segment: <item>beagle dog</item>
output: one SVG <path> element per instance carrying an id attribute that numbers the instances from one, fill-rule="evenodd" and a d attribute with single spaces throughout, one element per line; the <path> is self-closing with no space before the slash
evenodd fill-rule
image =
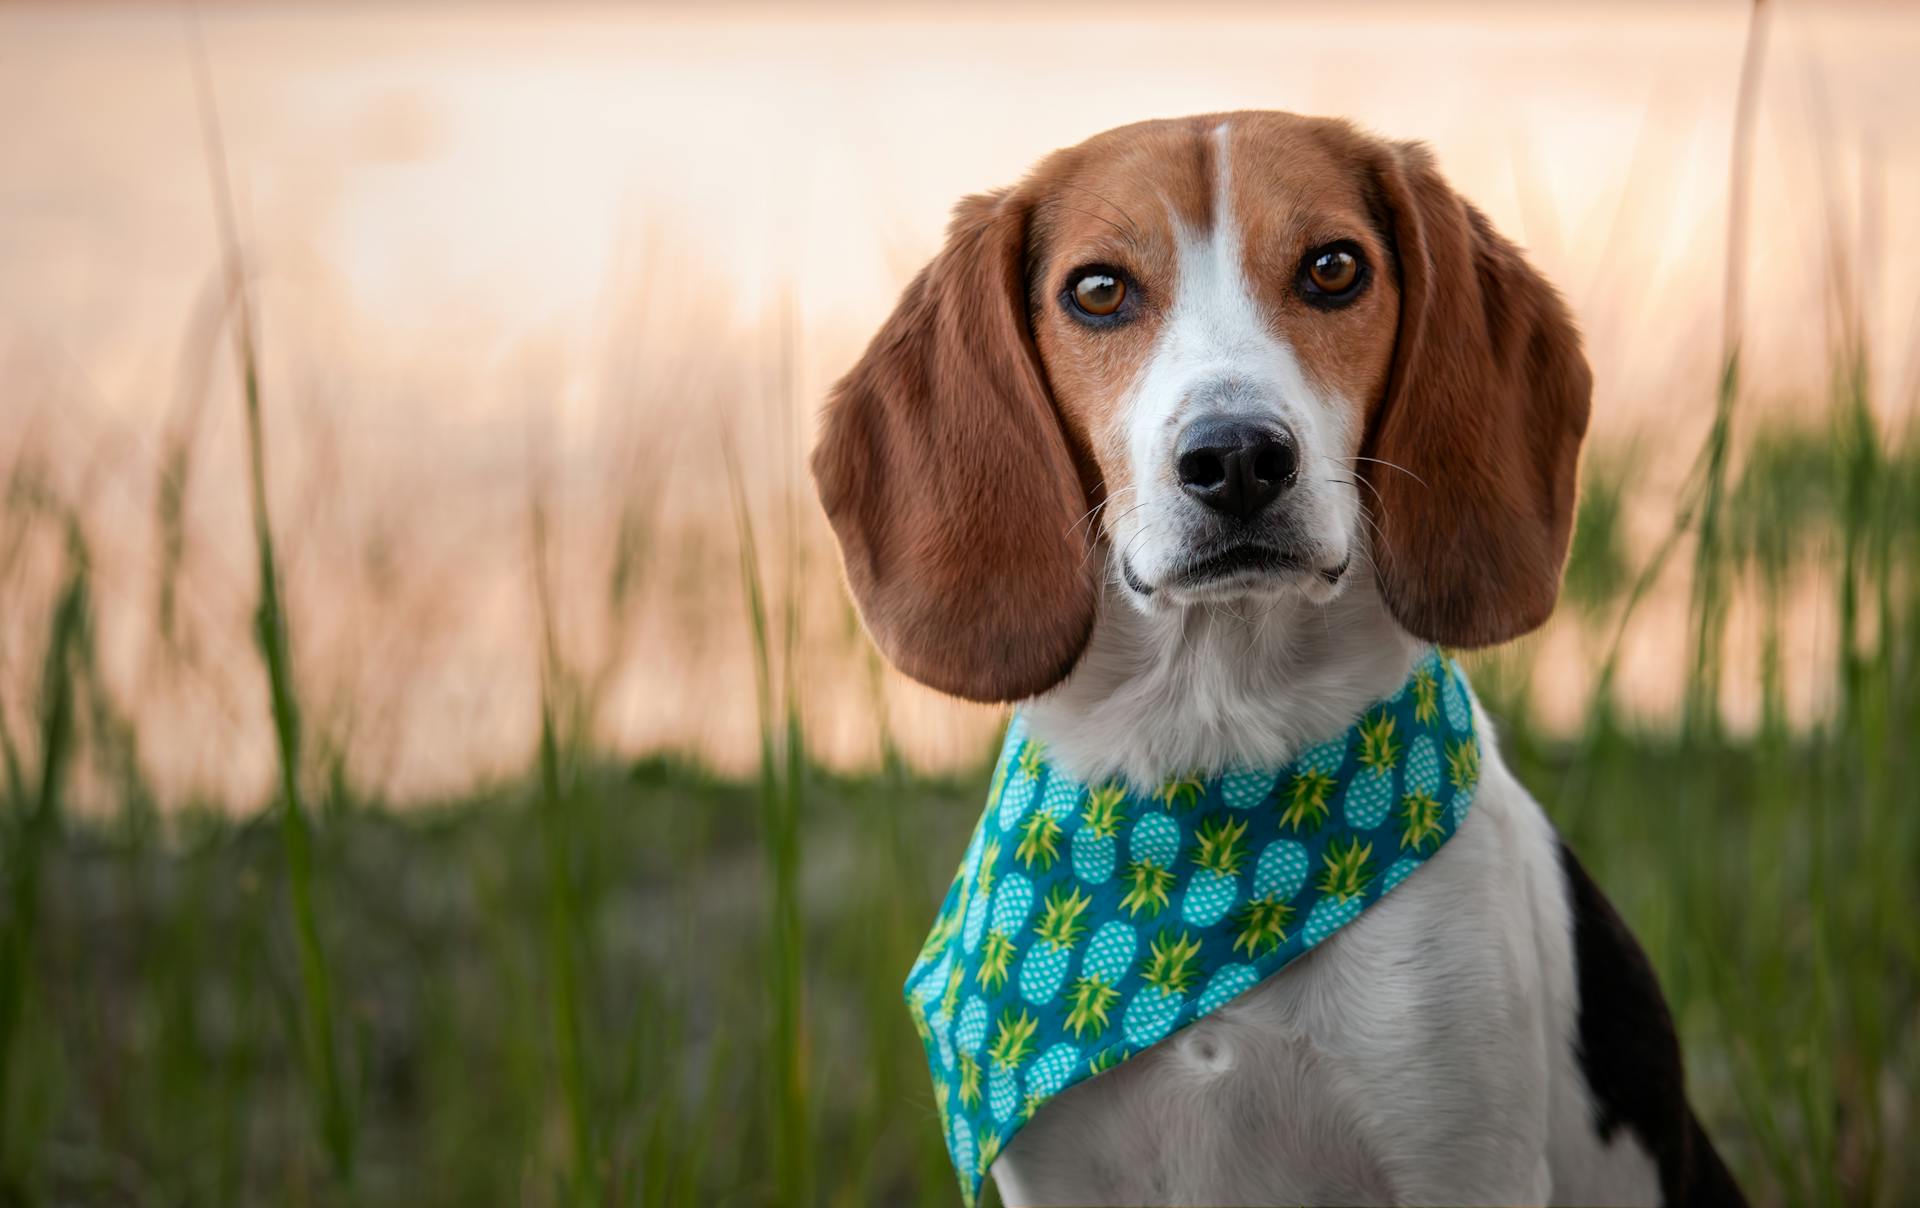
<path id="1" fill-rule="evenodd" d="M 1153 786 L 1175 771 L 1283 763 L 1397 688 L 1430 646 L 1484 647 L 1535 629 L 1553 610 L 1574 511 L 1577 454 L 1588 422 L 1591 376 L 1566 305 L 1517 251 L 1447 185 L 1422 146 L 1376 140 L 1344 122 L 1264 111 L 1128 125 L 1049 156 L 1018 186 L 962 200 L 945 244 L 832 395 L 812 468 L 866 627 L 895 666 L 930 687 L 978 702 L 1020 702 L 1028 730 L 1073 777 Z M 1045 1103 L 991 1165 L 1007 1204 L 1741 1203 L 1740 1193 L 1687 1104 L 1675 1032 L 1648 960 L 1532 798 L 1501 761 L 1476 704 L 1475 729 L 1488 738 L 1474 810 L 1429 864 L 1319 947 L 1212 1014 Z"/>

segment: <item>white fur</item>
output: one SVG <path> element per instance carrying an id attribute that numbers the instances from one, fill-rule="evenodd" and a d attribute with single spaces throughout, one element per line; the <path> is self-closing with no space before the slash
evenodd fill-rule
<path id="1" fill-rule="evenodd" d="M 1597 1139 L 1592 1098 L 1573 1054 L 1578 1022 L 1570 907 L 1551 825 L 1503 763 L 1477 704 L 1483 780 L 1466 824 L 1417 874 L 1322 945 L 1217 1013 L 1044 1105 L 992 1169 L 1007 1204 L 1657 1203 L 1657 1173 L 1648 1153 L 1622 1130 L 1609 1145 Z M 1406 678 L 1421 647 L 1391 620 L 1366 562 L 1358 498 L 1308 483 L 1354 450 L 1345 407 L 1319 394 L 1265 322 L 1241 274 L 1238 236 L 1227 199 L 1227 134 L 1221 126 L 1215 231 L 1181 236 L 1178 293 L 1168 325 L 1129 399 L 1129 450 L 1143 497 L 1134 516 L 1108 528 L 1112 573 L 1092 642 L 1068 681 L 1027 707 L 1028 724 L 1056 764 L 1082 780 L 1121 774 L 1145 788 L 1176 772 L 1284 762 L 1306 744 L 1336 733 Z M 1171 472 L 1173 436 L 1203 386 L 1232 382 L 1294 425 L 1303 452 L 1298 518 L 1335 562 L 1357 555 L 1338 591 L 1311 577 L 1232 585 L 1231 593 L 1202 597 L 1132 591 L 1118 573 L 1122 554 L 1148 583 L 1181 555 L 1186 507 Z"/>
<path id="2" fill-rule="evenodd" d="M 1264 415 L 1285 423 L 1297 438 L 1298 481 L 1286 496 L 1287 527 L 1309 546 L 1302 551 L 1315 566 L 1330 568 L 1345 564 L 1360 504 L 1350 459 L 1358 451 L 1357 408 L 1309 381 L 1291 347 L 1266 319 L 1245 278 L 1240 230 L 1232 209 L 1228 124 L 1214 130 L 1216 175 L 1211 231 L 1194 231 L 1171 213 L 1178 261 L 1174 298 L 1154 346 L 1126 394 L 1122 414 L 1134 493 L 1114 506 L 1105 524 L 1112 541 L 1140 579 L 1158 588 L 1153 597 L 1133 601 L 1144 609 L 1223 598 L 1224 593 L 1245 592 L 1249 585 L 1235 580 L 1196 593 L 1162 582 L 1213 518 L 1180 489 L 1172 455 L 1177 436 L 1191 418 L 1208 411 Z M 1338 589 L 1303 571 L 1297 587 L 1324 600 Z"/>

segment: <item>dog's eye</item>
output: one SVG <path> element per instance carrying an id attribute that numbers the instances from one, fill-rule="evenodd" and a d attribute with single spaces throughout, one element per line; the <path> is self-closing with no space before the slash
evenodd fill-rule
<path id="1" fill-rule="evenodd" d="M 1343 305 L 1358 296 L 1366 281 L 1366 265 L 1358 246 L 1349 241 L 1341 241 L 1312 249 L 1302 260 L 1300 277 L 1301 291 L 1308 301 L 1322 307 Z"/>
<path id="2" fill-rule="evenodd" d="M 1073 282 L 1070 292 L 1074 306 L 1086 315 L 1103 318 L 1114 315 L 1120 308 L 1127 294 L 1126 282 L 1118 275 L 1107 270 L 1094 270 L 1083 273 Z"/>

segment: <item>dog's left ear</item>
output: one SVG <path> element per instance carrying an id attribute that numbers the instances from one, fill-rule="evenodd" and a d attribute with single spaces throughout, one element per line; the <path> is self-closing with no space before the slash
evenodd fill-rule
<path id="1" fill-rule="evenodd" d="M 1370 422 L 1362 466 L 1376 494 L 1378 532 L 1374 554 L 1386 603 L 1402 628 L 1425 640 L 1464 648 L 1494 644 L 1530 631 L 1546 621 L 1555 604 L 1572 525 L 1578 452 L 1590 414 L 1591 375 L 1572 321 L 1561 298 L 1486 221 L 1444 182 L 1423 146 L 1384 146 L 1375 167 L 1383 217 L 1395 245 L 1401 299 L 1397 339 L 1388 387 Z"/>

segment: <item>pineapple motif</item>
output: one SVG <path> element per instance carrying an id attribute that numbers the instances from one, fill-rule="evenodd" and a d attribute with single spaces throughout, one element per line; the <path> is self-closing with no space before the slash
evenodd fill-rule
<path id="1" fill-rule="evenodd" d="M 1136 935 L 1131 925 L 1116 919 L 1104 923 L 1094 934 L 1082 963 L 1081 973 L 1068 991 L 1068 1010 L 1065 1026 L 1077 1039 L 1100 1036 L 1109 1025 L 1109 1011 L 1119 996 L 1117 987 L 1132 965 L 1136 946 Z"/>
<path id="2" fill-rule="evenodd" d="M 1192 858 L 1199 867 L 1184 890 L 1183 918 L 1198 926 L 1211 926 L 1222 918 L 1238 898 L 1238 873 L 1247 853 L 1242 841 L 1247 828 L 1246 820 L 1217 816 L 1202 821 L 1197 834 L 1198 849 Z"/>
<path id="3" fill-rule="evenodd" d="M 1396 860 L 1381 877 L 1381 890 L 1382 896 L 1392 890 L 1423 862 L 1420 858 L 1409 856 Z"/>
<path id="4" fill-rule="evenodd" d="M 1304 943 L 1310 947 L 1317 944 L 1357 916 L 1364 907 L 1365 901 L 1362 897 L 1341 898 L 1336 896 L 1327 896 L 1318 900 L 1309 912 L 1302 929 Z"/>
<path id="5" fill-rule="evenodd" d="M 978 948 L 984 933 L 991 903 L 991 894 L 995 877 L 995 867 L 1000 851 L 999 841 L 994 839 L 986 842 L 982 852 L 978 878 L 966 908 L 962 936 L 964 950 L 970 954 Z"/>
<path id="6" fill-rule="evenodd" d="M 1382 711 L 1364 719 L 1360 722 L 1361 746 L 1359 761 L 1363 768 L 1378 775 L 1390 774 L 1398 758 L 1402 746 L 1395 734 L 1397 719 L 1390 713 Z"/>
<path id="7" fill-rule="evenodd" d="M 1346 759 L 1347 738 L 1343 735 L 1308 748 L 1295 760 L 1293 773 L 1281 789 L 1285 806 L 1279 818 L 1280 826 L 1297 831 L 1316 832 L 1328 816 L 1330 798 L 1336 785 L 1335 777 Z"/>
<path id="8" fill-rule="evenodd" d="M 1451 805 L 1452 818 L 1456 828 L 1462 823 L 1473 800 L 1480 774 L 1478 744 L 1472 737 L 1448 742 L 1447 750 L 1448 777 L 1455 790 Z"/>
<path id="9" fill-rule="evenodd" d="M 995 1120 L 1003 1124 L 1012 1118 L 1019 1102 L 1018 1071 L 1032 1054 L 1033 1039 L 1039 1023 L 1036 1017 L 1024 1011 L 1009 1007 L 1001 1015 L 989 1053 L 992 1064 L 988 1093 L 989 1108 Z"/>
<path id="10" fill-rule="evenodd" d="M 1173 868 L 1179 852 L 1180 842 L 1179 828 L 1167 815 L 1150 812 L 1136 823 L 1129 843 L 1131 860 L 1124 872 L 1126 891 L 1119 904 L 1132 918 L 1144 913 L 1152 918 L 1169 904 L 1169 894 L 1174 882 Z"/>
<path id="11" fill-rule="evenodd" d="M 1204 794 L 1204 781 L 1197 774 L 1172 777 L 1157 789 L 1152 796 L 1170 811 L 1183 812 L 1190 810 L 1199 804 Z"/>
<path id="12" fill-rule="evenodd" d="M 1272 951 L 1286 941 L 1295 909 L 1290 903 L 1305 884 L 1310 867 L 1306 848 L 1297 842 L 1283 839 L 1274 841 L 1263 850 L 1254 870 L 1249 898 L 1236 916 L 1238 929 L 1233 949 L 1256 959 Z"/>
<path id="13" fill-rule="evenodd" d="M 1102 1073 L 1126 1060 L 1131 1054 L 1131 1050 L 1116 1044 L 1094 1053 L 1088 1060 L 1088 1071 L 1090 1076 Z"/>
<path id="14" fill-rule="evenodd" d="M 1021 998 L 1037 1007 L 1050 1002 L 1058 995 L 1071 961 L 1073 947 L 1084 934 L 1085 926 L 1081 919 L 1092 902 L 1091 897 L 1065 885 L 1056 885 L 1049 893 L 1036 929 L 1041 941 L 1030 948 L 1021 963 L 1019 986 Z"/>
<path id="15" fill-rule="evenodd" d="M 977 1151 L 971 1128 L 965 1116 L 955 1113 L 951 1118 L 951 1127 L 948 1142 L 949 1153 L 957 1170 L 966 1171 L 974 1170 L 977 1164 Z"/>
<path id="16" fill-rule="evenodd" d="M 1126 793 L 1120 785 L 1108 785 L 1091 791 L 1081 815 L 1082 826 L 1075 832 L 1071 846 L 1073 872 L 1078 879 L 1089 886 L 1101 885 L 1111 878 L 1114 871 L 1118 830 L 1125 819 L 1121 809 Z"/>
<path id="17" fill-rule="evenodd" d="M 1344 797 L 1344 814 L 1347 824 L 1355 829 L 1370 830 L 1380 825 L 1390 812 L 1393 802 L 1393 777 L 1391 771 L 1380 773 L 1361 768 L 1347 785 Z"/>
<path id="18" fill-rule="evenodd" d="M 1395 735 L 1396 719 L 1391 713 L 1380 712 L 1366 718 L 1360 723 L 1361 738 L 1360 767 L 1346 788 L 1344 810 L 1348 824 L 1357 829 L 1369 830 L 1379 826 L 1386 817 L 1393 803 L 1393 772 L 1402 748 Z"/>
<path id="19" fill-rule="evenodd" d="M 1423 662 L 1415 669 L 1410 685 L 1414 700 L 1414 719 L 1419 725 L 1430 726 L 1438 719 L 1439 713 L 1438 691 L 1439 685 L 1433 662 L 1429 660 Z"/>
<path id="20" fill-rule="evenodd" d="M 1009 772 L 1007 785 L 1000 799 L 999 829 L 1004 832 L 1010 830 L 1034 802 L 1041 777 L 1046 768 L 1044 761 L 1044 745 L 1028 738 L 1022 742 L 1014 768 Z"/>
<path id="21" fill-rule="evenodd" d="M 953 1030 L 953 1042 L 960 1052 L 977 1058 L 986 1042 L 988 1018 L 988 1010 L 982 998 L 976 994 L 970 997 L 957 1016 Z"/>
<path id="22" fill-rule="evenodd" d="M 998 992 L 1006 984 L 1015 950 L 1013 938 L 1023 927 L 1031 910 L 1034 894 L 1031 882 L 1018 873 L 1008 873 L 1002 878 L 994 893 L 990 928 L 987 932 L 977 974 L 978 985 L 990 993 Z"/>
<path id="23" fill-rule="evenodd" d="M 1272 792 L 1277 778 L 1276 773 L 1269 770 L 1249 769 L 1230 772 L 1221 777 L 1221 802 L 1229 808 L 1243 810 L 1253 809 L 1263 804 Z"/>
<path id="24" fill-rule="evenodd" d="M 1062 827 L 1053 816 L 1043 811 L 1036 811 L 1026 816 L 1020 823 L 1020 839 L 1015 852 L 1016 859 L 1029 869 L 1043 872 L 1049 869 L 1058 858 Z"/>
<path id="25" fill-rule="evenodd" d="M 1145 984 L 1136 992 L 1123 1017 L 1123 1030 L 1128 1043 L 1143 1048 L 1157 1041 L 1169 1031 L 1186 1000 L 1186 992 L 1200 973 L 1195 961 L 1201 944 L 1186 931 L 1163 930 L 1150 945 L 1148 964 L 1142 975 Z"/>
<path id="26" fill-rule="evenodd" d="M 959 1101 L 965 1110 L 972 1111 L 978 1107 L 981 1099 L 981 1084 L 982 1072 L 978 1059 L 971 1054 L 963 1053 L 959 1055 L 959 1083 L 957 1089 Z"/>
<path id="27" fill-rule="evenodd" d="M 1050 1047 L 1035 1061 L 1026 1074 L 1026 1114 L 1030 1117 L 1034 1109 L 1064 1089 L 1080 1062 L 1080 1049 L 1070 1042 L 1058 1042 Z"/>
<path id="28" fill-rule="evenodd" d="M 1438 793 L 1442 784 L 1442 772 L 1438 749 L 1433 739 L 1425 734 L 1415 737 L 1408 749 L 1405 765 L 1405 784 L 1407 793 L 1416 792 L 1431 796 Z"/>
<path id="29" fill-rule="evenodd" d="M 1002 1143 L 1001 1138 L 997 1133 L 990 1133 L 981 1141 L 976 1171 L 984 1178 L 989 1172 L 992 1165 L 999 1155 Z"/>
<path id="30" fill-rule="evenodd" d="M 1429 794 L 1410 791 L 1403 799 L 1400 811 L 1401 827 L 1400 846 L 1417 852 L 1436 850 L 1443 839 L 1442 805 Z"/>
<path id="31" fill-rule="evenodd" d="M 1257 983 L 1259 978 L 1253 966 L 1245 964 L 1233 964 L 1222 967 L 1214 973 L 1198 1000 L 1196 1010 L 1199 1015 L 1209 1014 L 1234 999 Z"/>
<path id="32" fill-rule="evenodd" d="M 1342 901 L 1359 900 L 1376 873 L 1371 860 L 1373 846 L 1356 838 L 1346 839 L 1334 838 L 1323 855 L 1325 868 L 1318 886 L 1322 893 Z"/>
<path id="33" fill-rule="evenodd" d="M 1456 666 L 1442 677 L 1441 700 L 1449 727 L 1457 732 L 1465 733 L 1471 726 L 1471 701 L 1462 675 Z"/>
<path id="34" fill-rule="evenodd" d="M 949 970 L 940 1005 L 940 1012 L 944 1018 L 951 1019 L 956 1009 L 960 992 L 964 983 L 964 970 L 960 963 L 954 963 Z"/>

